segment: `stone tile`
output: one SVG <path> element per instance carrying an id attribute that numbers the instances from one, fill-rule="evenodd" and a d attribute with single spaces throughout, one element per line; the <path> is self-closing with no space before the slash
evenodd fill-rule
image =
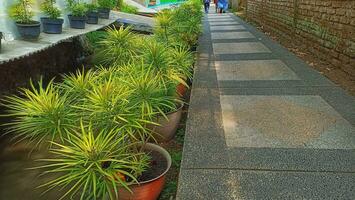
<path id="1" fill-rule="evenodd" d="M 179 181 L 177 200 L 205 200 L 209 199 L 214 200 L 247 200 L 270 199 L 274 200 L 297 199 L 330 200 L 336 199 L 341 200 L 353 199 L 355 195 L 355 175 L 343 173 L 324 173 L 284 172 L 236 170 L 218 169 L 182 169 Z"/>
<path id="2" fill-rule="evenodd" d="M 255 53 L 271 53 L 271 51 L 264 45 L 260 42 L 242 42 L 238 43 L 213 43 L 213 48 L 214 54 L 236 54 Z"/>
<path id="3" fill-rule="evenodd" d="M 251 95 L 245 96 L 221 95 L 221 103 L 223 124 L 227 147 L 259 147 L 282 148 L 302 148 L 325 149 L 355 149 L 355 129 L 325 101 L 320 96 L 314 95 L 296 96 L 273 96 Z"/>
<path id="4" fill-rule="evenodd" d="M 249 32 L 212 32 L 211 35 L 211 39 L 239 39 L 252 38 L 256 38 Z"/>
<path id="5" fill-rule="evenodd" d="M 230 18 L 211 18 L 207 20 L 210 22 L 236 22 L 234 19 Z"/>
<path id="6" fill-rule="evenodd" d="M 223 25 L 237 25 L 241 24 L 235 21 L 230 22 L 226 21 L 228 22 L 224 21 L 219 21 L 215 22 L 217 21 L 211 22 L 210 20 L 209 24 L 210 26 Z"/>
<path id="7" fill-rule="evenodd" d="M 213 31 L 225 31 L 240 30 L 245 30 L 246 28 L 242 25 L 229 25 L 231 26 L 225 25 L 227 26 L 210 26 L 210 30 Z"/>
<path id="8" fill-rule="evenodd" d="M 243 61 L 215 61 L 215 65 L 217 73 L 218 80 L 236 80 L 240 81 L 253 80 L 299 80 L 296 74 L 285 65 L 282 61 L 278 60 L 245 60 Z"/>

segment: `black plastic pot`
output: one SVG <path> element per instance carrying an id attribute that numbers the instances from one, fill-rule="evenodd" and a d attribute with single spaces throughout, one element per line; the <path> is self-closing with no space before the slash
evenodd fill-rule
<path id="1" fill-rule="evenodd" d="M 98 9 L 99 15 L 99 17 L 103 19 L 109 19 L 110 11 L 110 9 L 106 8 L 100 8 Z"/>
<path id="2" fill-rule="evenodd" d="M 87 18 L 86 23 L 89 24 L 98 24 L 99 14 L 97 11 L 90 11 L 92 12 L 88 12 L 86 16 L 87 16 Z"/>
<path id="3" fill-rule="evenodd" d="M 86 16 L 81 16 L 81 17 L 69 15 L 68 16 L 70 24 L 71 29 L 72 28 L 79 29 L 85 29 L 86 20 Z"/>
<path id="4" fill-rule="evenodd" d="M 26 24 L 18 23 L 16 21 L 16 25 L 18 29 L 19 33 L 24 40 L 37 40 L 39 38 L 40 32 L 40 22 L 36 21 L 32 21 L 30 24 Z"/>
<path id="5" fill-rule="evenodd" d="M 62 26 L 64 22 L 64 20 L 62 19 L 51 19 L 46 17 L 42 17 L 41 20 L 42 25 L 43 29 L 43 32 L 51 34 L 58 34 L 62 33 Z"/>

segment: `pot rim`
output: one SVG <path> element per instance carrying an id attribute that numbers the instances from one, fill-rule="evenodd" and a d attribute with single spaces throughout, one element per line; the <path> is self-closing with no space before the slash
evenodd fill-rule
<path id="1" fill-rule="evenodd" d="M 58 18 L 54 19 L 49 17 L 42 17 L 39 19 L 47 19 L 55 21 L 64 21 L 64 19 L 62 18 Z"/>
<path id="2" fill-rule="evenodd" d="M 152 143 L 147 143 L 143 146 L 148 150 L 154 150 L 158 152 L 166 158 L 167 166 L 165 171 L 158 176 L 152 179 L 145 181 L 143 181 L 129 185 L 129 187 L 132 186 L 137 186 L 148 183 L 152 182 L 164 176 L 170 169 L 172 164 L 172 160 L 170 155 L 167 150 L 160 146 Z"/>
<path id="3" fill-rule="evenodd" d="M 39 26 L 42 24 L 38 21 L 32 21 L 31 20 L 32 24 L 27 24 L 16 22 L 15 22 L 17 26 L 30 27 L 34 27 Z"/>
<path id="4" fill-rule="evenodd" d="M 98 8 L 98 11 L 104 11 L 107 12 L 112 10 L 110 8 L 106 8 L 100 7 L 102 8 Z"/>
<path id="5" fill-rule="evenodd" d="M 167 115 L 175 113 L 181 110 L 183 107 L 185 103 L 184 102 L 181 102 L 177 104 L 181 104 L 180 105 L 176 110 L 168 112 L 169 113 L 165 113 L 165 115 Z M 162 114 L 159 114 L 160 117 Z"/>
<path id="6" fill-rule="evenodd" d="M 68 17 L 71 21 L 71 19 L 80 20 L 84 20 L 82 21 L 86 20 L 87 16 L 74 16 L 71 14 L 69 14 Z"/>

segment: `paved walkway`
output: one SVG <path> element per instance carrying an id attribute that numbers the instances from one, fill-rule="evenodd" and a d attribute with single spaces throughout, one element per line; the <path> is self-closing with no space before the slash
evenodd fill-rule
<path id="1" fill-rule="evenodd" d="M 200 39 L 198 61 L 195 71 L 184 149 L 177 199 L 183 200 L 244 199 L 248 200 L 261 199 L 355 199 L 355 98 L 349 95 L 326 78 L 317 72 L 284 48 L 271 40 L 265 35 L 232 14 L 210 14 L 204 17 L 204 34 Z"/>

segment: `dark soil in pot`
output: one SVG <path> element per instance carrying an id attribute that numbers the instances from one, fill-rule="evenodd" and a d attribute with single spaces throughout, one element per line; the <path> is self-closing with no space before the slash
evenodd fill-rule
<path id="1" fill-rule="evenodd" d="M 41 20 L 43 28 L 43 32 L 50 34 L 58 34 L 62 33 L 62 26 L 64 22 L 64 20 L 62 19 L 53 19 L 45 17 L 44 16 Z"/>
<path id="2" fill-rule="evenodd" d="M 70 26 L 71 28 L 80 29 L 85 29 L 86 20 L 86 16 L 78 16 L 80 17 L 76 16 L 68 15 L 69 20 L 70 22 Z"/>
<path id="3" fill-rule="evenodd" d="M 40 32 L 40 22 L 36 21 L 31 21 L 30 23 L 26 24 L 16 22 L 16 26 L 17 26 L 19 33 L 24 40 L 36 40 L 39 38 Z"/>
<path id="4" fill-rule="evenodd" d="M 132 193 L 127 190 L 123 188 L 119 188 L 119 200 L 156 200 L 159 196 L 164 186 L 166 173 L 169 171 L 172 162 L 169 153 L 163 148 L 159 146 L 154 144 L 149 143 L 144 146 L 146 152 L 151 156 L 151 161 L 149 169 L 142 174 L 138 179 L 139 183 L 137 184 L 133 184 L 129 186 L 132 191 Z"/>
<path id="5" fill-rule="evenodd" d="M 98 24 L 99 14 L 97 11 L 91 11 L 93 12 L 88 12 L 87 14 L 87 18 L 86 23 L 89 24 Z"/>
<path id="6" fill-rule="evenodd" d="M 148 170 L 144 172 L 143 173 L 138 179 L 139 182 L 143 182 L 151 180 L 161 175 L 165 171 L 167 167 L 167 163 L 166 159 L 163 155 L 158 152 L 154 151 L 152 151 L 147 154 L 152 158 L 150 159 L 152 159 Z"/>
<path id="7" fill-rule="evenodd" d="M 106 8 L 100 8 L 98 9 L 99 15 L 99 17 L 103 19 L 109 19 L 110 13 L 110 9 Z"/>

